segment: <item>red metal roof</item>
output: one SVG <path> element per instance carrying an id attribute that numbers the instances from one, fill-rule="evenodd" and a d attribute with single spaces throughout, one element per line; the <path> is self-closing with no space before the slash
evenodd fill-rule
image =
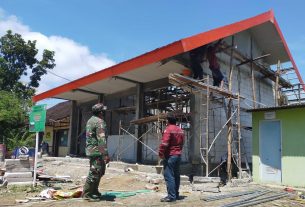
<path id="1" fill-rule="evenodd" d="M 158 61 L 174 56 L 181 53 L 186 52 L 198 47 L 229 36 L 267 22 L 273 23 L 282 40 L 283 44 L 292 64 L 302 85 L 303 82 L 299 72 L 286 43 L 282 33 L 275 19 L 274 14 L 272 10 L 261 14 L 238 22 L 215 29 L 205 32 L 189 37 L 185 38 L 149 52 L 126 61 L 89 75 L 42 93 L 37 95 L 33 97 L 33 101 L 36 102 L 44 99 L 53 97 L 61 93 L 67 92 L 72 90 L 89 84 L 90 83 L 94 82 L 118 75 Z M 303 84 L 303 88 L 305 91 L 305 87 Z"/>

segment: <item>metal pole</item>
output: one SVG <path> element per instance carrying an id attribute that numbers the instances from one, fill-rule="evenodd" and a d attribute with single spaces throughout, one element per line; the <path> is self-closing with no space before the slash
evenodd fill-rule
<path id="1" fill-rule="evenodd" d="M 255 81 L 253 66 L 253 42 L 252 35 L 250 41 L 250 45 L 251 61 L 251 65 L 250 63 L 251 69 L 251 77 L 252 87 L 253 103 L 253 108 L 256 108 L 256 96 Z"/>
<path id="2" fill-rule="evenodd" d="M 207 77 L 207 98 L 206 103 L 207 101 L 206 108 L 206 121 L 205 119 L 206 123 L 206 177 L 208 177 L 209 173 L 209 149 L 208 151 L 209 147 L 209 101 L 210 97 L 209 82 L 209 74 Z"/>
<path id="3" fill-rule="evenodd" d="M 37 186 L 36 185 L 36 181 L 37 167 L 38 149 L 39 133 L 40 132 L 36 132 L 36 138 L 35 151 L 34 166 L 34 170 L 33 183 L 33 187 Z"/>
<path id="4" fill-rule="evenodd" d="M 279 94 L 278 95 L 279 82 L 280 66 L 280 60 L 278 60 L 276 75 L 275 88 L 275 106 L 278 106 Z"/>
<path id="5" fill-rule="evenodd" d="M 238 164 L 239 172 L 239 176 L 238 176 L 240 180 L 242 178 L 241 173 L 242 175 L 241 160 L 241 129 L 240 112 L 240 96 L 238 93 L 238 98 L 237 102 L 238 100 L 237 113 L 237 120 L 238 124 L 237 122 L 238 132 Z"/>
<path id="6" fill-rule="evenodd" d="M 301 92 L 300 89 L 301 91 L 300 85 L 302 84 L 298 84 L 298 90 L 299 102 L 300 105 L 301 101 Z"/>
<path id="7" fill-rule="evenodd" d="M 119 123 L 119 143 L 117 157 L 117 161 L 119 161 L 119 157 L 121 153 L 120 142 L 121 144 L 121 132 L 122 124 L 122 120 L 120 120 Z"/>

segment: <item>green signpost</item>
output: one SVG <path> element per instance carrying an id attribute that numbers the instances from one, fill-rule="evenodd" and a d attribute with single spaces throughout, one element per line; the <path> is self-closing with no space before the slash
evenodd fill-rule
<path id="1" fill-rule="evenodd" d="M 42 104 L 44 105 L 37 105 L 32 107 L 30 115 L 30 124 L 29 131 L 32 132 L 44 132 L 45 130 L 46 112 L 46 104 Z"/>
<path id="2" fill-rule="evenodd" d="M 36 105 L 32 107 L 30 115 L 29 131 L 32 132 L 36 132 L 36 139 L 35 154 L 34 167 L 33 186 L 37 185 L 36 184 L 37 163 L 38 146 L 39 136 L 39 132 L 43 132 L 45 131 L 46 113 L 46 104 L 42 104 L 44 105 Z"/>

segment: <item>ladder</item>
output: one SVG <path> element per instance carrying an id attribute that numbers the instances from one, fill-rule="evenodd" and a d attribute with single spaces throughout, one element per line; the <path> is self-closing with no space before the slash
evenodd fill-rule
<path id="1" fill-rule="evenodd" d="M 246 172 L 249 177 L 247 178 L 251 178 L 251 171 L 248 160 L 247 154 L 243 137 L 241 133 L 241 129 L 240 116 L 240 112 L 238 112 L 232 119 L 233 125 L 232 129 L 233 133 L 232 137 L 232 146 L 231 144 L 232 150 L 232 155 L 233 161 L 238 168 L 239 170 L 239 178 L 243 178 L 242 176 L 242 172 Z M 232 111 L 239 110 L 238 107 L 240 106 L 236 106 L 233 101 L 232 106 Z M 226 104 L 225 101 L 224 99 L 224 104 Z"/>

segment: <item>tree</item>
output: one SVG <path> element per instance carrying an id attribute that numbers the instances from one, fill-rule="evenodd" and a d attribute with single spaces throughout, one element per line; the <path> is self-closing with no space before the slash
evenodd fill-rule
<path id="1" fill-rule="evenodd" d="M 44 50 L 43 51 L 40 59 L 37 58 L 39 50 L 36 47 L 36 41 L 25 41 L 20 34 L 14 33 L 9 30 L 5 35 L 0 38 L 0 143 L 2 142 L 7 143 L 14 147 L 13 145 L 23 143 L 28 143 L 27 122 L 26 117 L 28 113 L 28 110 L 32 103 L 30 98 L 35 94 L 35 89 L 39 86 L 39 82 L 44 74 L 46 74 L 48 69 L 52 70 L 55 66 L 54 51 Z"/>
<path id="2" fill-rule="evenodd" d="M 12 92 L 16 94 L 20 98 L 27 100 L 35 93 L 35 88 L 39 87 L 39 82 L 44 74 L 46 74 L 48 69 L 52 69 L 55 67 L 54 52 L 55 51 L 43 50 L 41 61 L 37 59 L 38 50 L 36 47 L 36 41 L 27 40 L 27 42 L 23 39 L 21 35 L 16 33 L 14 34 L 9 30 L 5 35 L 0 38 L 0 90 Z M 23 83 L 25 82 L 21 80 L 26 80 L 28 77 L 28 83 Z"/>
<path id="3" fill-rule="evenodd" d="M 6 137 L 7 138 L 8 134 L 11 134 L 11 131 L 14 129 L 24 128 L 25 124 L 25 122 L 26 112 L 22 106 L 21 100 L 14 93 L 5 91 L 0 91 L 0 142 L 5 142 Z"/>

